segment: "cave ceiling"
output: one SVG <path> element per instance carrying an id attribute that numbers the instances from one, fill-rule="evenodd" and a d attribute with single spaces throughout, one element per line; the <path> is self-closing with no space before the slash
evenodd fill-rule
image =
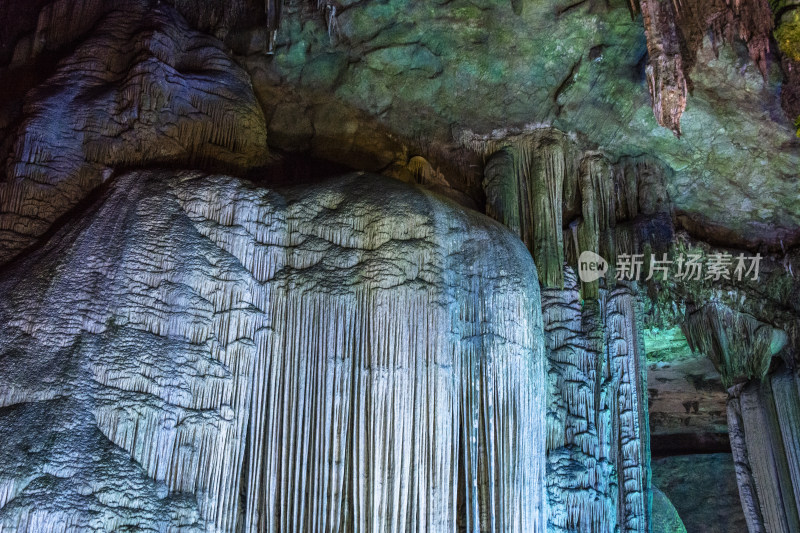
<path id="1" fill-rule="evenodd" d="M 290 1 L 283 3 L 271 54 L 268 50 L 271 32 L 261 2 L 192 3 L 171 1 L 191 26 L 220 38 L 235 63 L 248 74 L 267 124 L 267 145 L 280 151 L 309 152 L 322 159 L 365 170 L 384 171 L 396 163 L 421 154 L 442 171 L 444 181 L 468 203 L 481 207 L 480 160 L 485 142 L 547 126 L 567 132 L 583 147 L 600 149 L 611 159 L 646 154 L 656 158 L 672 171 L 667 186 L 676 220 L 699 239 L 737 246 L 777 249 L 795 244 L 800 234 L 800 204 L 796 184 L 800 147 L 791 118 L 781 109 L 782 56 L 773 44 L 760 64 L 752 59 L 744 38 L 715 39 L 710 30 L 686 53 L 694 62 L 683 67 L 690 86 L 680 121 L 680 135 L 656 123 L 647 81 L 648 49 L 644 18 L 625 1 L 476 1 L 418 2 L 390 0 L 321 3 Z M 59 66 L 70 62 L 70 54 L 123 3 L 132 17 L 151 19 L 150 7 L 144 2 L 10 2 L 3 8 L 14 22 L 2 35 L 3 78 L 13 79 L 3 114 L 7 126 L 20 122 L 28 91 Z M 246 106 L 251 98 L 245 89 L 230 86 Z"/>

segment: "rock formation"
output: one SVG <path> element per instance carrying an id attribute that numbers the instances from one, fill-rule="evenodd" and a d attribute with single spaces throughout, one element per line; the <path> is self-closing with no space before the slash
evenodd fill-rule
<path id="1" fill-rule="evenodd" d="M 250 531 L 444 531 L 463 525 L 469 530 L 544 531 L 545 366 L 536 271 L 524 247 L 501 226 L 397 182 L 355 174 L 315 188 L 261 189 L 231 178 L 190 173 L 140 172 L 120 176 L 82 222 L 57 232 L 47 245 L 4 271 L 2 308 L 2 434 L 9 435 L 0 460 L 0 523 L 9 531 L 45 531 L 131 529 Z"/>
<path id="2" fill-rule="evenodd" d="M 5 166 L 5 181 L 0 183 L 0 263 L 31 244 L 96 187 L 108 180 L 115 168 L 155 164 L 181 164 L 193 167 L 247 168 L 266 162 L 266 126 L 246 73 L 234 63 L 218 40 L 191 29 L 181 15 L 167 5 L 151 10 L 145 5 L 133 3 L 130 10 L 114 10 L 98 17 L 94 33 L 58 64 L 52 76 L 26 95 L 21 122 Z M 42 13 L 33 43 L 57 41 L 57 37 L 44 37 L 60 24 L 58 16 L 61 3 Z M 14 61 L 31 61 L 36 49 L 22 51 L 19 43 Z"/>
<path id="3" fill-rule="evenodd" d="M 677 511 L 668 498 L 659 489 L 653 488 L 653 522 L 652 529 L 653 533 L 686 533 L 686 528 L 681 520 Z"/>
<path id="4" fill-rule="evenodd" d="M 600 300 L 588 302 L 581 310 L 575 276 L 568 270 L 564 290 L 544 289 L 542 295 L 543 315 L 549 357 L 549 397 L 547 433 L 549 518 L 552 531 L 614 531 L 645 532 L 649 530 L 650 518 L 648 424 L 646 398 L 646 374 L 643 370 L 644 352 L 639 335 L 640 327 L 636 291 L 623 286 L 602 294 Z"/>
<path id="5" fill-rule="evenodd" d="M 0 531 L 361 531 L 646 532 L 664 530 L 800 531 L 798 425 L 800 346 L 800 203 L 796 181 L 800 161 L 800 4 L 797 0 L 461 1 L 444 2 L 297 0 L 10 0 L 0 3 L 0 392 Z M 761 268 L 753 278 L 675 276 L 688 255 L 694 265 L 757 254 Z M 713 481 L 689 486 L 677 477 L 721 466 Z M 652 483 L 651 450 L 662 472 Z M 734 484 L 742 508 L 731 511 Z"/>
<path id="6" fill-rule="evenodd" d="M 734 466 L 730 453 L 714 453 L 710 454 L 686 454 L 660 458 L 652 460 L 653 478 L 653 485 L 659 488 L 674 506 L 687 531 L 702 531 L 710 533 L 724 533 L 748 530 L 741 504 Z M 656 498 L 654 493 L 653 511 L 655 523 L 657 510 Z"/>
<path id="7" fill-rule="evenodd" d="M 709 357 L 718 369 L 729 391 L 727 412 L 731 444 L 741 499 L 749 531 L 794 531 L 800 528 L 799 502 L 800 478 L 796 468 L 800 464 L 799 429 L 800 398 L 796 373 L 782 364 L 770 373 L 773 355 L 780 353 L 786 343 L 786 333 L 714 302 L 688 316 L 686 328 L 690 342 Z"/>
<path id="8" fill-rule="evenodd" d="M 625 211 L 615 199 L 615 182 L 609 162 L 600 153 L 590 152 L 582 156 L 568 138 L 556 131 L 542 130 L 509 143 L 489 144 L 484 182 L 487 198 L 487 212 L 510 227 L 528 246 L 539 267 L 542 289 L 542 310 L 548 357 L 547 445 L 549 524 L 551 531 L 650 531 L 649 439 L 647 405 L 647 389 L 640 303 L 636 286 L 623 281 L 614 287 L 613 270 L 601 289 L 599 280 L 580 285 L 571 267 L 557 273 L 568 255 L 577 263 L 577 250 L 601 253 L 613 258 L 616 211 Z M 632 210 L 639 211 L 635 176 L 628 176 L 634 187 Z M 563 236 L 564 218 L 577 217 L 571 224 L 571 235 Z M 581 198 L 580 206 L 567 204 L 562 198 Z M 565 254 L 565 243 L 573 253 Z"/>

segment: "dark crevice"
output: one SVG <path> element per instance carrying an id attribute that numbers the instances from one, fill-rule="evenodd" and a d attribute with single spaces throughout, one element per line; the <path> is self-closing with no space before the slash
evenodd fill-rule
<path id="1" fill-rule="evenodd" d="M 566 13 L 570 11 L 574 10 L 588 3 L 590 0 L 578 0 L 578 1 L 563 7 L 559 7 L 556 12 L 557 16 L 560 17 Z"/>
<path id="2" fill-rule="evenodd" d="M 569 72 L 569 73 L 559 85 L 556 90 L 553 97 L 553 101 L 556 107 L 556 117 L 560 116 L 563 106 L 557 102 L 561 94 L 571 87 L 574 83 L 574 78 L 578 71 L 582 63 L 583 58 L 580 58 L 577 62 L 573 64 Z"/>

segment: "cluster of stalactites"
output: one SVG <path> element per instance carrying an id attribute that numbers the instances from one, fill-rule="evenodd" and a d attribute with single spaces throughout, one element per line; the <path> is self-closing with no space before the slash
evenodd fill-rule
<path id="1" fill-rule="evenodd" d="M 549 288 L 563 288 L 563 263 L 577 266 L 578 257 L 585 251 L 597 253 L 608 261 L 610 270 L 606 275 L 606 280 L 613 280 L 618 239 L 626 253 L 639 252 L 641 238 L 631 222 L 643 215 L 649 217 L 659 214 L 668 208 L 663 169 L 654 161 L 636 158 L 627 158 L 614 165 L 600 152 L 580 150 L 568 136 L 554 129 L 544 128 L 525 135 L 500 141 L 490 141 L 476 147 L 487 155 L 483 184 L 486 197 L 486 213 L 505 225 L 521 238 L 533 255 L 542 285 Z M 597 299 L 600 285 L 598 281 L 581 284 L 583 299 Z"/>
<path id="2" fill-rule="evenodd" d="M 541 283 L 547 287 L 563 287 L 562 268 L 564 260 L 562 229 L 562 209 L 565 189 L 575 190 L 574 156 L 571 152 L 571 146 L 565 135 L 555 130 L 542 130 L 532 136 L 517 140 L 509 145 L 500 148 L 488 159 L 484 173 L 484 187 L 487 197 L 487 213 L 517 233 L 530 250 L 537 265 Z"/>
<path id="3" fill-rule="evenodd" d="M 634 12 L 641 10 L 646 35 L 649 60 L 646 70 L 654 114 L 658 123 L 680 136 L 680 119 L 686 105 L 686 99 L 691 83 L 689 77 L 698 49 L 702 46 L 704 37 L 710 33 L 713 47 L 722 42 L 730 42 L 738 38 L 747 45 L 751 59 L 765 77 L 767 73 L 770 37 L 774 22 L 769 0 L 631 0 L 631 6 Z"/>
<path id="4" fill-rule="evenodd" d="M 728 388 L 735 383 L 750 379 L 759 380 L 766 376 L 773 355 L 780 351 L 787 339 L 784 332 L 760 321 L 750 315 L 736 311 L 718 302 L 710 302 L 688 315 L 683 325 L 683 330 L 692 349 L 708 356 L 722 376 L 723 382 Z"/>

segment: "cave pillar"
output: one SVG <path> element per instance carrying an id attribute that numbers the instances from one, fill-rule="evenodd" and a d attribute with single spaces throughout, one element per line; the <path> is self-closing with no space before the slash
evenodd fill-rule
<path id="1" fill-rule="evenodd" d="M 787 342 L 785 333 L 748 315 L 716 303 L 709 303 L 689 315 L 684 325 L 684 330 L 693 349 L 706 354 L 720 373 L 729 393 L 728 414 L 729 433 L 742 505 L 750 532 L 800 532 L 800 396 L 798 392 L 800 384 L 796 370 L 788 367 L 784 361 L 774 358 Z"/>

